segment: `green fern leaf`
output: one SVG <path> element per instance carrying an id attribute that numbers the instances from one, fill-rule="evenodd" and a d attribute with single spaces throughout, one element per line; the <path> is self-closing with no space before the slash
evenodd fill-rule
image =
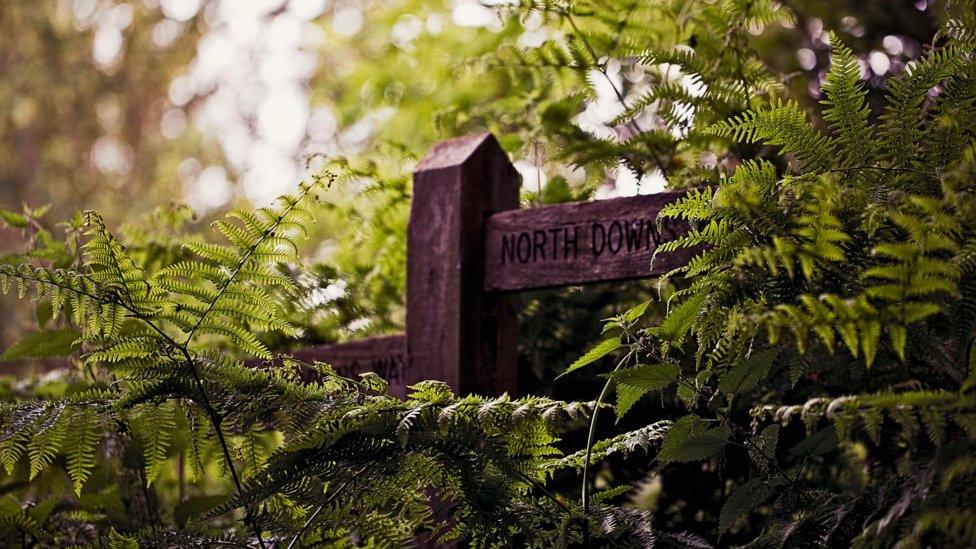
<path id="1" fill-rule="evenodd" d="M 81 334 L 77 329 L 67 328 L 59 330 L 41 330 L 27 335 L 7 349 L 0 357 L 0 361 L 11 361 L 15 360 L 58 357 L 70 356 L 74 351 Z"/>
<path id="2" fill-rule="evenodd" d="M 843 44 L 837 34 L 831 32 L 830 39 L 832 51 L 831 66 L 825 78 L 822 88 L 827 97 L 820 102 L 827 107 L 822 114 L 835 135 L 834 146 L 837 165 L 845 168 L 874 165 L 875 157 L 873 133 L 869 122 L 870 110 L 866 100 L 867 91 L 861 80 L 860 67 L 851 50 Z"/>
<path id="3" fill-rule="evenodd" d="M 167 459 L 167 451 L 170 445 L 176 427 L 175 414 L 175 406 L 170 402 L 164 402 L 157 405 L 144 405 L 132 424 L 136 433 L 142 441 L 147 484 L 154 482 L 158 477 Z"/>
<path id="4" fill-rule="evenodd" d="M 680 372 L 677 364 L 669 363 L 648 365 L 638 365 L 631 368 L 622 369 L 612 373 L 611 377 L 621 385 L 648 391 L 655 391 L 663 389 L 676 381 Z"/>
<path id="5" fill-rule="evenodd" d="M 27 447 L 27 451 L 30 462 L 30 471 L 29 478 L 33 479 L 53 461 L 65 442 L 67 431 L 63 415 L 65 406 L 61 403 L 48 412 L 47 416 L 32 435 Z"/>
<path id="6" fill-rule="evenodd" d="M 89 407 L 81 407 L 72 414 L 70 425 L 66 439 L 67 469 L 73 483 L 75 493 L 80 496 L 83 487 L 95 466 L 95 452 L 103 432 L 100 419 L 97 413 Z"/>

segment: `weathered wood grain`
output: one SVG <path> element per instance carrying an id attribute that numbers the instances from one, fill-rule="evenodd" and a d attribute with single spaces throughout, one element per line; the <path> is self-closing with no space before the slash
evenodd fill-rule
<path id="1" fill-rule="evenodd" d="M 515 391 L 516 335 L 516 313 L 514 297 L 484 293 L 484 220 L 493 213 L 518 207 L 520 178 L 496 140 L 489 133 L 453 139 L 437 144 L 419 165 L 415 173 L 407 243 L 407 353 L 409 360 L 406 375 L 407 385 L 426 379 L 440 379 L 462 393 L 496 394 Z"/>
<path id="2" fill-rule="evenodd" d="M 490 291 L 516 291 L 594 282 L 633 279 L 663 274 L 686 263 L 695 253 L 688 250 L 654 255 L 658 245 L 673 239 L 687 230 L 686 223 L 669 221 L 659 229 L 656 222 L 657 215 L 663 206 L 682 196 L 683 192 L 662 193 L 587 202 L 580 202 L 501 212 L 493 215 L 486 221 L 485 262 L 485 290 Z"/>

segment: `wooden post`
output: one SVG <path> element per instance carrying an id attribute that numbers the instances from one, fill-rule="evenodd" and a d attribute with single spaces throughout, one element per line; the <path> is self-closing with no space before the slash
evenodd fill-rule
<path id="1" fill-rule="evenodd" d="M 407 245 L 407 316 L 406 345 L 409 364 L 404 373 L 407 385 L 426 379 L 442 380 L 461 393 L 497 394 L 516 391 L 516 309 L 514 296 L 485 293 L 484 282 L 485 221 L 494 212 L 519 208 L 520 177 L 495 139 L 489 133 L 449 140 L 437 144 L 421 162 L 415 172 Z"/>

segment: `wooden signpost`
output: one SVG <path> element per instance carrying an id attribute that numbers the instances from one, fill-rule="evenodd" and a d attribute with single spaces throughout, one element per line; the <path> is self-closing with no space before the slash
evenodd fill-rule
<path id="1" fill-rule="evenodd" d="M 372 370 L 389 381 L 391 395 L 406 396 L 408 386 L 426 379 L 443 380 L 460 393 L 499 394 L 516 392 L 516 365 L 517 291 L 658 276 L 687 263 L 695 250 L 656 254 L 659 246 L 688 230 L 682 223 L 656 223 L 661 208 L 683 194 L 675 192 L 519 209 L 520 177 L 493 136 L 481 133 L 438 143 L 416 169 L 407 242 L 406 333 L 342 343 L 308 347 L 292 352 L 299 360 L 329 362 L 341 375 L 352 376 Z"/>
<path id="2" fill-rule="evenodd" d="M 392 395 L 405 396 L 407 386 L 426 379 L 441 379 L 461 393 L 497 394 L 516 392 L 516 333 L 517 305 L 515 291 L 658 276 L 686 263 L 695 252 L 689 250 L 654 254 L 659 246 L 688 230 L 683 224 L 671 222 L 658 226 L 656 217 L 662 207 L 683 194 L 675 192 L 519 209 L 520 177 L 495 139 L 489 133 L 443 141 L 432 149 L 416 169 L 407 242 L 406 334 L 321 346 L 295 351 L 297 359 L 326 361 L 346 376 L 373 370 L 388 380 Z"/>

